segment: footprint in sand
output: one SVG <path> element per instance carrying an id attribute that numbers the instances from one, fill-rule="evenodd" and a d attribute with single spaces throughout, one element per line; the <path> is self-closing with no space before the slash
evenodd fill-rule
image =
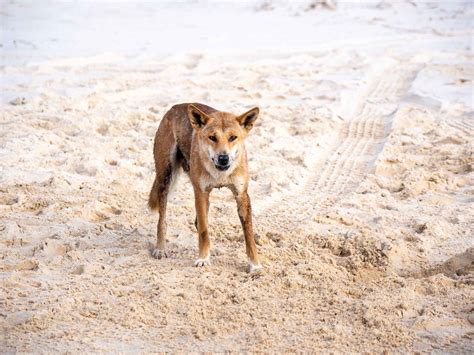
<path id="1" fill-rule="evenodd" d="M 121 215 L 123 211 L 117 207 L 111 206 L 106 203 L 99 201 L 93 201 L 88 203 L 84 206 L 83 213 L 83 217 L 93 222 L 101 222 L 109 220 L 115 216 Z"/>
<path id="2" fill-rule="evenodd" d="M 101 275 L 109 271 L 111 267 L 110 265 L 106 265 L 99 263 L 91 263 L 87 264 L 84 264 L 78 265 L 72 270 L 71 274 L 76 275 L 88 274 L 93 275 Z"/>
<path id="3" fill-rule="evenodd" d="M 22 207 L 27 211 L 33 212 L 37 215 L 41 214 L 45 208 L 46 208 L 51 205 L 51 201 L 48 200 L 43 198 L 38 197 L 33 200 L 28 199 L 24 201 L 22 201 Z"/>
<path id="4" fill-rule="evenodd" d="M 80 165 L 76 165 L 74 169 L 77 174 L 89 176 L 94 176 L 96 175 L 98 170 L 96 167 L 92 166 L 88 166 L 84 164 L 78 164 Z"/>
<path id="5" fill-rule="evenodd" d="M 60 255 L 65 255 L 72 248 L 67 244 L 63 243 L 59 240 L 57 239 L 49 238 L 45 240 L 44 240 L 42 248 L 45 255 L 49 257 L 52 257 Z"/>
<path id="6" fill-rule="evenodd" d="M 11 194 L 5 193 L 0 195 L 0 204 L 10 206 L 15 204 L 19 202 L 19 197 Z"/>

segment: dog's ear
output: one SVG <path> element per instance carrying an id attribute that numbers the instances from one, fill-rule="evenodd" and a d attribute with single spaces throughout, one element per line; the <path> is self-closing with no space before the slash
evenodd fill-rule
<path id="1" fill-rule="evenodd" d="M 251 130 L 257 118 L 259 113 L 259 107 L 255 107 L 243 114 L 237 117 L 237 120 L 244 130 L 248 131 L 247 132 Z"/>
<path id="2" fill-rule="evenodd" d="M 205 126 L 209 120 L 209 116 L 195 106 L 191 104 L 190 104 L 187 109 L 188 117 L 193 128 L 197 129 L 201 128 Z"/>

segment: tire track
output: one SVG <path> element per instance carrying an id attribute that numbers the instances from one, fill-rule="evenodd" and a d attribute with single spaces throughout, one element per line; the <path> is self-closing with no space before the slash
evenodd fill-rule
<path id="1" fill-rule="evenodd" d="M 391 121 L 402 97 L 409 87 L 418 70 L 418 66 L 397 63 L 380 72 L 373 77 L 360 101 L 356 103 L 356 109 L 352 119 L 344 123 L 332 146 L 326 153 L 323 158 L 318 160 L 312 169 L 312 173 L 303 190 L 296 194 L 289 195 L 265 208 L 256 215 L 264 217 L 272 221 L 282 229 L 289 232 L 295 230 L 298 225 L 314 215 L 315 208 L 322 208 L 335 199 L 356 188 L 362 180 L 372 169 L 372 165 L 383 146 L 390 130 Z M 281 216 L 286 216 L 285 220 L 281 220 Z M 292 206 L 291 211 L 287 206 Z"/>
<path id="2" fill-rule="evenodd" d="M 458 118 L 450 118 L 446 120 L 445 121 L 446 124 L 456 130 L 460 131 L 465 134 L 470 135 L 474 132 L 474 125 L 467 121 L 470 118 L 466 117 L 462 117 Z"/>

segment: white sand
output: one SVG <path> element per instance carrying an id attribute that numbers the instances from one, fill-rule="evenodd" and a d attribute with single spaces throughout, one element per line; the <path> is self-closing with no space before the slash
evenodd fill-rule
<path id="1" fill-rule="evenodd" d="M 120 3 L 2 4 L 0 159 L 0 346 L 2 352 L 270 351 L 379 352 L 385 351 L 472 352 L 474 312 L 473 165 L 473 5 L 461 2 L 340 4 L 335 11 L 320 7 L 304 12 L 311 2 L 277 2 L 271 7 L 255 1 L 243 5 L 208 2 L 163 3 L 159 6 Z M 197 253 L 192 188 L 183 176 L 170 203 L 168 221 L 169 259 L 155 260 L 150 256 L 157 216 L 146 209 L 146 200 L 153 178 L 152 139 L 163 114 L 176 102 L 199 101 L 236 114 L 259 104 L 262 114 L 247 143 L 251 176 L 250 191 L 264 272 L 257 276 L 247 275 L 242 231 L 230 192 L 222 190 L 212 194 L 210 224 L 213 266 L 202 270 L 192 267 Z"/>

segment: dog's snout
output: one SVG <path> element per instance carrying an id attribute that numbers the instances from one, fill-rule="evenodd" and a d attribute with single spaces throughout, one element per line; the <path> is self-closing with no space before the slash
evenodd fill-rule
<path id="1" fill-rule="evenodd" d="M 214 160 L 215 166 L 218 170 L 223 171 L 228 170 L 230 166 L 230 158 L 228 154 L 219 154 L 212 160 Z"/>
<path id="2" fill-rule="evenodd" d="M 220 156 L 219 154 L 217 161 L 219 165 L 226 166 L 229 164 L 229 156 L 226 154 L 221 154 Z"/>

